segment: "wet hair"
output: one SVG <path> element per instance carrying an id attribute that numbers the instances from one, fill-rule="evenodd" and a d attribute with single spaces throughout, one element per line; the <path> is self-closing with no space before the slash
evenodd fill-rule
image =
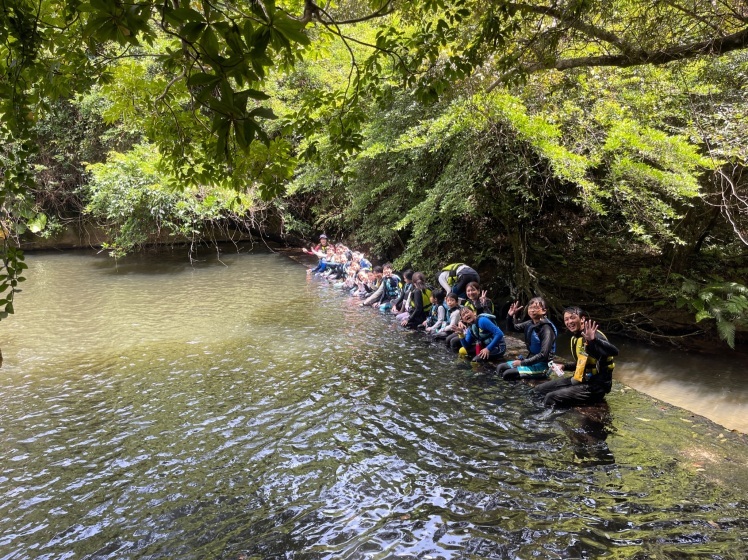
<path id="1" fill-rule="evenodd" d="M 563 312 L 564 315 L 568 313 L 568 314 L 577 316 L 581 319 L 590 319 L 589 314 L 578 306 L 569 306 L 564 309 Z"/>
<path id="2" fill-rule="evenodd" d="M 442 289 L 436 289 L 432 291 L 432 295 L 435 299 L 440 306 L 444 301 L 446 295 L 444 290 Z"/>
<path id="3" fill-rule="evenodd" d="M 538 296 L 531 299 L 529 301 L 527 305 L 528 309 L 533 303 L 537 303 L 543 310 L 546 315 L 548 312 L 548 306 L 544 298 Z"/>
<path id="4" fill-rule="evenodd" d="M 446 294 L 445 299 L 452 299 L 456 302 L 459 303 L 459 297 L 456 293 L 452 292 L 448 292 L 450 293 Z"/>

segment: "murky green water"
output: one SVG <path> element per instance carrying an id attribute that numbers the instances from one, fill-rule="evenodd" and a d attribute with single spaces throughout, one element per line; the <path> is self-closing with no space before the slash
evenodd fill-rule
<path id="1" fill-rule="evenodd" d="M 328 286 L 305 278 L 303 268 L 279 254 L 226 255 L 190 266 L 182 254 L 141 257 L 117 266 L 106 257 L 77 254 L 29 255 L 28 279 L 14 318 L 0 324 L 5 365 L 0 373 L 0 558 L 232 558 L 294 559 L 341 558 L 745 558 L 748 553 L 748 483 L 745 444 L 738 436 L 619 386 L 609 398 L 609 410 L 585 415 L 575 412 L 549 417 L 532 400 L 529 387 L 478 377 L 470 367 L 371 310 L 362 310 Z"/>

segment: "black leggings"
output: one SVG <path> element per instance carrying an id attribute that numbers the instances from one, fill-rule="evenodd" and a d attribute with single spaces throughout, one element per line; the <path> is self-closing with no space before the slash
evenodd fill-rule
<path id="1" fill-rule="evenodd" d="M 592 385 L 588 383 L 573 383 L 573 377 L 565 377 L 552 380 L 541 384 L 534 388 L 535 392 L 544 398 L 543 403 L 545 407 L 558 407 L 565 408 L 597 403 L 603 400 L 606 393 L 605 388 L 599 385 Z"/>
<path id="2" fill-rule="evenodd" d="M 520 374 L 518 368 L 512 366 L 505 362 L 497 365 L 497 374 L 505 380 L 515 380 L 520 378 Z"/>
<path id="3" fill-rule="evenodd" d="M 457 353 L 461 347 L 460 339 L 457 333 L 453 333 L 446 337 L 445 342 L 448 348 Z"/>

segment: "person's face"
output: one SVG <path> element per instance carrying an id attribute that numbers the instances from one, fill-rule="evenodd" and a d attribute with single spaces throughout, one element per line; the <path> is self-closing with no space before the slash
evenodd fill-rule
<path id="1" fill-rule="evenodd" d="M 466 293 L 468 298 L 472 300 L 474 300 L 478 298 L 479 292 L 474 286 L 470 285 L 466 288 Z"/>
<path id="2" fill-rule="evenodd" d="M 565 326 L 571 332 L 576 333 L 581 332 L 582 328 L 582 319 L 579 315 L 567 312 L 565 313 L 563 318 Z"/>
<path id="3" fill-rule="evenodd" d="M 435 297 L 434 296 L 430 296 L 430 301 L 432 305 L 437 305 L 437 301 Z"/>
<path id="4" fill-rule="evenodd" d="M 384 268 L 383 272 L 383 276 L 386 277 L 390 277 L 392 274 L 392 269 L 388 268 Z"/>
<path id="5" fill-rule="evenodd" d="M 538 320 L 545 315 L 545 311 L 539 302 L 533 302 L 528 305 L 528 314 L 532 320 Z"/>
<path id="6" fill-rule="evenodd" d="M 457 307 L 458 301 L 452 298 L 448 298 L 446 299 L 447 305 L 451 308 Z"/>
<path id="7" fill-rule="evenodd" d="M 461 319 L 463 323 L 470 325 L 474 324 L 476 320 L 476 316 L 474 312 L 471 310 L 465 310 L 465 311 L 461 313 Z"/>

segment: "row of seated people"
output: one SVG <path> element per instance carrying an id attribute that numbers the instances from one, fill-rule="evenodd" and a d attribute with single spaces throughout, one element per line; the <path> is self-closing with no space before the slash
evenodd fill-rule
<path id="1" fill-rule="evenodd" d="M 567 307 L 563 314 L 564 324 L 571 334 L 572 362 L 561 363 L 555 354 L 558 329 L 548 316 L 548 306 L 542 297 L 534 297 L 524 307 L 518 302 L 511 303 L 506 318 L 506 330 L 524 333 L 527 354 L 505 362 L 506 342 L 492 302 L 480 285 L 480 275 L 465 263 L 455 263 L 445 266 L 436 277 L 441 288 L 431 290 L 424 273 L 407 270 L 400 275 L 396 274 L 392 265 L 374 266 L 361 253 L 353 252 L 343 246 L 327 247 L 323 250 L 318 246 L 308 253 L 320 256 L 320 263 L 308 273 L 322 275 L 361 300 L 360 306 L 372 306 L 394 314 L 398 323 L 406 328 L 421 329 L 435 340 L 444 341 L 447 347 L 474 361 L 493 364 L 497 362 L 496 371 L 504 380 L 531 379 L 543 381 L 533 389 L 548 407 L 566 407 L 592 404 L 602 401 L 612 386 L 612 375 L 618 350 L 580 307 Z M 548 381 L 554 371 L 559 376 Z M 573 372 L 572 376 L 564 376 L 565 371 Z M 522 320 L 523 308 L 528 316 Z"/>

